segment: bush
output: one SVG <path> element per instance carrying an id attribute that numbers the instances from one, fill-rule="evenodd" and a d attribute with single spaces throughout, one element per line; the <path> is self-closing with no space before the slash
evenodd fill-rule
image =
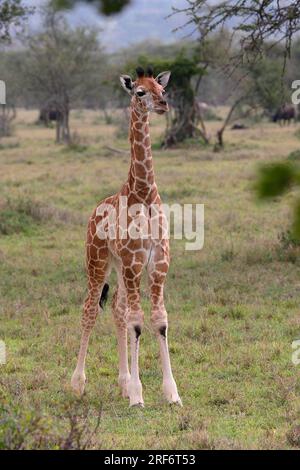
<path id="1" fill-rule="evenodd" d="M 91 413 L 88 405 L 75 401 L 72 405 L 68 404 L 68 409 L 65 409 L 66 422 L 64 427 L 59 428 L 52 418 L 44 416 L 37 410 L 29 409 L 25 411 L 18 408 L 12 408 L 8 406 L 0 405 L 0 450 L 38 450 L 49 449 L 54 450 L 58 449 L 65 450 L 84 450 L 93 448 L 93 440 L 100 427 L 102 410 L 100 406 L 96 421 L 91 425 Z"/>
<path id="2" fill-rule="evenodd" d="M 50 444 L 52 436 L 50 434 L 50 423 L 40 415 L 29 411 L 21 413 L 20 410 L 14 410 L 4 407 L 0 408 L 1 417 L 0 438 L 0 449 L 18 450 L 29 449 L 44 449 L 54 446 Z"/>
<path id="3" fill-rule="evenodd" d="M 19 233 L 30 234 L 39 225 L 51 221 L 59 224 L 64 223 L 81 223 L 82 217 L 69 211 L 65 210 L 36 201 L 29 198 L 20 198 L 15 200 L 7 199 L 0 209 L 0 234 L 5 235 L 10 235 L 14 233 Z"/>
<path id="4" fill-rule="evenodd" d="M 14 233 L 30 233 L 32 227 L 33 219 L 29 213 L 21 207 L 15 207 L 9 200 L 7 205 L 1 209 L 0 214 L 0 234 L 5 235 L 10 235 Z"/>
<path id="5" fill-rule="evenodd" d="M 291 186 L 294 181 L 295 171 L 293 167 L 290 163 L 286 162 L 280 163 L 274 163 L 266 165 L 261 167 L 256 185 L 256 189 L 257 193 L 260 198 L 270 198 L 278 196 L 291 187 Z"/>
<path id="6" fill-rule="evenodd" d="M 290 161 L 300 161 L 300 150 L 296 150 L 292 152 L 288 155 L 287 159 Z"/>

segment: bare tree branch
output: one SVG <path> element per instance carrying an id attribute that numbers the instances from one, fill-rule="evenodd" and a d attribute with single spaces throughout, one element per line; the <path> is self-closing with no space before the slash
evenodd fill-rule
<path id="1" fill-rule="evenodd" d="M 285 58 L 290 56 L 292 40 L 295 35 L 300 29 L 300 1 L 298 0 L 291 2 L 283 0 L 265 0 L 261 1 L 253 0 L 231 0 L 212 2 L 211 3 L 206 0 L 188 0 L 188 7 L 183 9 L 174 8 L 174 13 L 185 12 L 188 16 L 189 20 L 186 24 L 195 24 L 198 31 L 200 40 L 204 40 L 210 33 L 223 28 L 227 28 L 232 29 L 240 44 L 240 51 L 238 57 L 238 62 L 252 62 L 262 55 L 265 49 L 267 43 L 280 42 L 284 44 Z"/>

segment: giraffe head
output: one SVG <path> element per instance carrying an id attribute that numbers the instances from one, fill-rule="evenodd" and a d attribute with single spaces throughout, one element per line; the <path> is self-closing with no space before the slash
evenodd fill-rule
<path id="1" fill-rule="evenodd" d="M 165 87 L 167 86 L 171 72 L 167 71 L 161 73 L 155 78 L 153 78 L 153 71 L 151 67 L 147 67 L 147 75 L 141 67 L 136 68 L 137 77 L 134 82 L 129 75 L 121 75 L 120 80 L 123 88 L 129 93 L 132 98 L 132 105 L 141 111 L 147 112 L 152 111 L 156 112 L 158 114 L 163 114 L 169 110 L 165 95 Z"/>

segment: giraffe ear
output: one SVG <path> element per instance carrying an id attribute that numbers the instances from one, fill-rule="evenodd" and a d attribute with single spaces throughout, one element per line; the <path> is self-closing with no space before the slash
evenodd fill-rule
<path id="1" fill-rule="evenodd" d="M 130 94 L 132 94 L 132 92 L 133 86 L 131 77 L 127 75 L 121 75 L 120 78 L 121 84 L 122 86 L 125 90 L 127 92 Z"/>
<path id="2" fill-rule="evenodd" d="M 157 76 L 155 80 L 164 88 L 166 87 L 169 81 L 169 80 L 171 73 L 170 71 L 166 71 L 162 72 Z"/>

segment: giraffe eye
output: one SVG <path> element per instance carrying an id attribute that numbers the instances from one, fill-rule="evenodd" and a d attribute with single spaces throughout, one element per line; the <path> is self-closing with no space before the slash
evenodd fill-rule
<path id="1" fill-rule="evenodd" d="M 144 90 L 139 90 L 138 92 L 137 90 L 137 95 L 140 97 L 144 96 L 146 93 Z"/>

